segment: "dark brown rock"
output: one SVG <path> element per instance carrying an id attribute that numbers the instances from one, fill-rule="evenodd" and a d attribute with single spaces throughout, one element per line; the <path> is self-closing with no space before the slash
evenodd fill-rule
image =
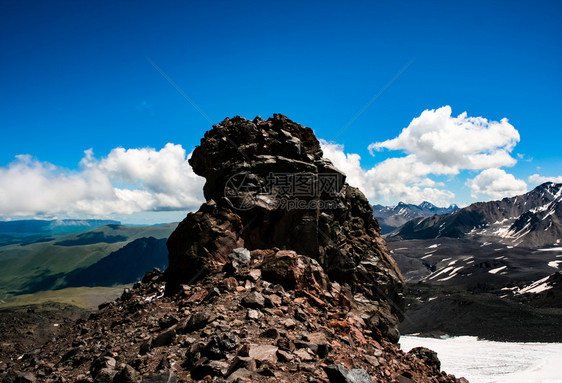
<path id="1" fill-rule="evenodd" d="M 113 369 L 107 368 L 102 368 L 96 375 L 94 378 L 94 383 L 112 383 L 113 379 L 116 374 L 116 373 Z"/>
<path id="2" fill-rule="evenodd" d="M 170 254 L 169 259 L 170 263 L 165 275 L 169 282 L 166 286 L 168 295 L 179 291 L 179 283 L 190 283 L 205 275 L 208 271 L 219 270 L 227 263 L 231 261 L 228 256 L 235 248 L 243 247 L 243 240 L 238 237 L 243 225 L 239 216 L 226 207 L 219 206 L 213 201 L 209 201 L 202 205 L 198 212 L 188 214 L 187 218 L 183 220 L 169 238 L 167 244 Z"/>
<path id="3" fill-rule="evenodd" d="M 423 347 L 416 347 L 409 351 L 409 354 L 415 355 L 418 358 L 424 361 L 428 366 L 432 368 L 436 371 L 440 371 L 441 364 L 436 352 L 427 348 Z"/>
<path id="4" fill-rule="evenodd" d="M 230 366 L 226 375 L 230 375 L 235 371 L 239 369 L 244 369 L 248 371 L 256 371 L 256 364 L 255 359 L 248 357 L 237 356 L 232 359 Z"/>
<path id="5" fill-rule="evenodd" d="M 151 344 L 152 348 L 165 346 L 169 345 L 174 341 L 176 336 L 176 332 L 175 329 L 170 329 L 161 333 L 155 338 L 153 339 Z"/>
<path id="6" fill-rule="evenodd" d="M 262 294 L 261 294 L 256 291 L 252 291 L 243 297 L 241 302 L 245 307 L 254 308 L 261 308 L 263 307 L 265 303 L 265 299 Z"/>
<path id="7" fill-rule="evenodd" d="M 113 383 L 136 383 L 137 381 L 138 374 L 136 370 L 132 367 L 128 365 L 127 365 L 121 369 L 115 376 L 113 379 Z"/>
<path id="8" fill-rule="evenodd" d="M 189 319 L 183 322 L 178 328 L 178 332 L 183 333 L 194 331 L 200 329 L 204 327 L 209 323 L 215 320 L 216 316 L 212 313 L 208 311 L 198 312 L 193 314 Z"/>
<path id="9" fill-rule="evenodd" d="M 90 371 L 93 378 L 95 379 L 97 375 L 101 370 L 105 368 L 106 369 L 113 370 L 114 369 L 116 365 L 116 361 L 114 358 L 107 356 L 101 356 L 99 357 L 93 361 L 90 367 Z"/>

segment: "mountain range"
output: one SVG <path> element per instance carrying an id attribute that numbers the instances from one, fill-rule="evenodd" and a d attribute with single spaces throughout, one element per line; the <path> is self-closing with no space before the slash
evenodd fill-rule
<path id="1" fill-rule="evenodd" d="M 426 217 L 430 217 L 437 214 L 446 214 L 457 210 L 458 206 L 453 204 L 448 207 L 438 207 L 429 202 L 425 201 L 418 205 L 401 202 L 394 206 L 373 205 L 373 215 L 378 220 L 381 230 L 381 234 L 387 234 L 411 220 L 417 218 Z"/>
<path id="2" fill-rule="evenodd" d="M 20 244 L 24 245 L 36 242 L 43 242 L 69 235 L 83 232 L 107 225 L 117 225 L 121 222 L 112 220 L 80 219 L 58 219 L 56 220 L 24 220 L 0 221 L 0 246 L 4 246 L 12 244 Z"/>
<path id="3" fill-rule="evenodd" d="M 535 248 L 559 244 L 562 237 L 562 184 L 550 183 L 540 185 L 526 194 L 491 202 L 479 202 L 445 215 L 437 215 L 430 217 L 417 218 L 408 222 L 396 231 L 390 234 L 388 238 L 407 240 L 411 239 L 450 238 L 464 238 L 469 237 L 484 243 L 489 242 L 509 245 L 514 247 L 521 246 Z"/>
<path id="4" fill-rule="evenodd" d="M 498 340 L 523 341 L 561 341 L 562 337 L 557 329 L 561 325 L 562 311 L 561 275 L 562 251 L 560 244 L 562 236 L 562 184 L 546 183 L 525 194 L 497 201 L 479 202 L 447 214 L 413 219 L 387 236 L 387 244 L 409 287 L 407 315 L 409 319 L 401 324 L 401 331 L 407 333 L 463 335 L 471 335 Z"/>

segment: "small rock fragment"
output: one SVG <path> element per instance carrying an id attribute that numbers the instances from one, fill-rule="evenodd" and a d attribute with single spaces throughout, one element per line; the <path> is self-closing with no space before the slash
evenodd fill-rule
<path id="1" fill-rule="evenodd" d="M 252 308 L 263 308 L 265 303 L 265 299 L 264 299 L 263 295 L 256 291 L 253 291 L 247 294 L 246 294 L 242 300 L 242 304 L 247 307 Z"/>

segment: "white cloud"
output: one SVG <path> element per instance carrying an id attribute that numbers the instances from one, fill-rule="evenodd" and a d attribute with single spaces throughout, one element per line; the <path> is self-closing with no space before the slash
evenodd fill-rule
<path id="1" fill-rule="evenodd" d="M 105 217 L 115 214 L 130 214 L 143 211 L 166 210 L 186 210 L 195 208 L 203 201 L 202 193 L 203 179 L 194 174 L 187 161 L 185 150 L 179 145 L 167 144 L 163 149 L 157 150 L 151 148 L 135 149 L 116 148 L 111 151 L 107 157 L 99 159 L 94 158 L 92 150 L 87 150 L 81 162 L 79 172 L 57 167 L 52 164 L 38 161 L 27 155 L 17 156 L 15 161 L 5 167 L 0 167 L 0 216 L 38 216 L 59 215 L 83 217 Z"/>
<path id="2" fill-rule="evenodd" d="M 325 157 L 329 158 L 337 168 L 343 171 L 347 176 L 347 182 L 351 185 L 359 188 L 372 202 L 391 203 L 402 201 L 409 203 L 419 203 L 425 200 L 443 206 L 449 205 L 455 197 L 454 193 L 436 187 L 442 185 L 425 176 L 432 170 L 422 163 L 416 162 L 414 156 L 387 159 L 369 170 L 364 170 L 360 164 L 360 156 L 356 154 L 346 154 L 342 145 L 335 144 L 320 140 Z"/>
<path id="3" fill-rule="evenodd" d="M 512 166 L 517 162 L 510 154 L 520 139 L 518 131 L 505 118 L 498 122 L 479 117 L 468 117 L 466 112 L 452 118 L 450 105 L 434 110 L 426 110 L 409 124 L 396 138 L 382 142 L 374 143 L 368 147 L 371 152 L 386 149 L 403 151 L 407 155 L 400 157 L 390 157 L 367 170 L 361 167 L 359 154 L 345 154 L 343 146 L 321 140 L 325 156 L 331 159 L 335 165 L 347 174 L 349 183 L 360 188 L 372 202 L 388 204 L 400 201 L 412 203 L 419 203 L 425 200 L 441 206 L 447 205 L 454 201 L 455 195 L 452 191 L 444 189 L 444 185 L 433 180 L 431 175 L 444 175 L 455 176 L 462 170 L 479 170 Z M 526 184 L 510 175 L 505 174 L 504 181 L 511 176 L 515 181 L 503 191 L 508 195 L 515 190 L 520 191 L 526 188 Z M 501 185 L 493 185 L 488 191 L 495 197 L 502 193 Z M 473 195 L 486 194 L 482 191 L 477 190 Z M 477 180 L 483 181 L 483 176 Z"/>
<path id="4" fill-rule="evenodd" d="M 413 119 L 409 126 L 402 131 L 398 137 L 369 145 L 371 152 L 385 149 L 394 150 L 401 150 L 416 157 L 419 161 L 438 167 L 437 171 L 442 174 L 457 174 L 460 169 L 470 169 L 474 170 L 507 166 L 512 166 L 517 162 L 510 154 L 513 149 L 520 139 L 519 133 L 505 118 L 498 122 L 479 117 L 468 117 L 466 111 L 457 117 L 451 117 L 452 110 L 450 106 L 445 106 L 435 110 L 426 110 L 418 117 Z"/>
<path id="5" fill-rule="evenodd" d="M 331 160 L 335 166 L 346 174 L 348 183 L 353 186 L 357 187 L 365 193 L 367 189 L 367 185 L 365 183 L 365 172 L 361 167 L 360 163 L 361 157 L 357 154 L 346 154 L 344 151 L 344 146 L 336 143 L 329 143 L 323 139 L 319 139 L 325 157 Z"/>
<path id="6" fill-rule="evenodd" d="M 528 178 L 528 182 L 532 184 L 537 185 L 547 182 L 562 183 L 562 176 L 554 177 L 548 177 L 542 176 L 538 174 L 533 174 Z"/>
<path id="7" fill-rule="evenodd" d="M 527 190 L 527 185 L 523 180 L 517 179 L 511 174 L 505 172 L 503 169 L 491 168 L 483 171 L 478 175 L 475 178 L 467 180 L 466 184 L 471 190 L 471 194 L 473 198 L 477 198 L 482 195 L 484 195 L 498 199 L 517 195 L 525 193 Z"/>

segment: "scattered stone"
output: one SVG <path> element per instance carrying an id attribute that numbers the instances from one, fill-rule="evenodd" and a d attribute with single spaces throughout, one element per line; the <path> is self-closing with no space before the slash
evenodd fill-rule
<path id="1" fill-rule="evenodd" d="M 232 250 L 232 252 L 228 255 L 231 260 L 244 265 L 249 263 L 251 259 L 250 251 L 248 249 L 244 248 L 237 248 Z"/>
<path id="2" fill-rule="evenodd" d="M 103 368 L 95 375 L 94 379 L 94 383 L 112 383 L 113 379 L 116 374 L 116 372 L 112 369 L 107 368 Z"/>
<path id="3" fill-rule="evenodd" d="M 247 318 L 250 319 L 255 320 L 259 319 L 262 315 L 260 311 L 251 309 L 247 311 Z"/>
<path id="4" fill-rule="evenodd" d="M 138 379 L 137 380 L 138 375 L 137 371 L 132 367 L 128 365 L 126 365 L 116 374 L 113 380 L 113 383 L 136 383 Z"/>
<path id="5" fill-rule="evenodd" d="M 152 348 L 151 344 L 151 339 L 142 343 L 140 347 L 139 352 L 140 355 L 144 355 L 150 352 L 151 348 Z"/>
<path id="6" fill-rule="evenodd" d="M 178 319 L 172 315 L 166 314 L 166 315 L 158 320 L 158 323 L 161 329 L 166 329 L 178 323 Z"/>
<path id="7" fill-rule="evenodd" d="M 263 295 L 256 291 L 253 291 L 244 296 L 242 300 L 242 304 L 247 307 L 252 308 L 263 308 L 264 306 L 265 300 L 263 296 Z"/>
<path id="8" fill-rule="evenodd" d="M 434 369 L 434 371 L 440 371 L 441 364 L 437 354 L 435 351 L 428 349 L 424 347 L 416 347 L 409 351 L 409 353 L 424 361 L 426 365 Z"/>
<path id="9" fill-rule="evenodd" d="M 302 322 L 306 322 L 308 319 L 307 315 L 306 315 L 302 309 L 298 308 L 295 312 L 295 314 L 294 314 L 296 319 Z"/>
<path id="10" fill-rule="evenodd" d="M 286 319 L 283 323 L 284 326 L 288 329 L 293 329 L 295 328 L 297 323 L 294 320 L 290 319 Z"/>
<path id="11" fill-rule="evenodd" d="M 228 277 L 223 280 L 223 285 L 226 290 L 231 291 L 235 291 L 238 286 L 238 284 L 237 280 L 233 277 Z"/>
<path id="12" fill-rule="evenodd" d="M 88 375 L 81 374 L 76 377 L 76 379 L 75 383 L 93 383 L 93 380 L 91 376 L 86 376 Z"/>
<path id="13" fill-rule="evenodd" d="M 274 340 L 275 343 L 280 337 L 280 334 L 278 330 L 275 328 L 269 328 L 260 334 L 260 337 L 269 338 Z"/>
<path id="14" fill-rule="evenodd" d="M 107 356 L 101 356 L 99 357 L 93 361 L 90 367 L 90 372 L 92 376 L 95 379 L 98 374 L 101 370 L 105 368 L 110 370 L 114 369 L 116 365 L 116 361 L 114 358 Z"/>
<path id="15" fill-rule="evenodd" d="M 226 375 L 228 376 L 230 375 L 235 371 L 239 369 L 244 369 L 248 371 L 256 371 L 256 363 L 254 358 L 248 357 L 237 356 L 233 358 Z"/>
<path id="16" fill-rule="evenodd" d="M 186 321 L 184 325 L 179 327 L 178 331 L 183 333 L 188 332 L 192 332 L 200 329 L 204 327 L 208 324 L 214 321 L 216 318 L 214 315 L 207 311 L 202 311 L 204 312 L 199 312 L 194 314 L 190 317 L 188 321 Z"/>
<path id="17" fill-rule="evenodd" d="M 306 362 L 310 362 L 315 360 L 315 357 L 307 350 L 309 349 L 302 348 L 295 351 L 294 350 L 294 355 L 298 357 L 301 361 Z"/>
<path id="18" fill-rule="evenodd" d="M 278 350 L 278 347 L 270 345 L 261 345 L 251 344 L 249 352 L 249 357 L 254 359 L 260 362 L 269 362 L 273 363 L 277 362 L 277 358 L 276 354 Z"/>
<path id="19" fill-rule="evenodd" d="M 364 357 L 365 361 L 371 365 L 376 367 L 380 365 L 380 363 L 377 357 L 369 355 L 365 355 Z"/>
<path id="20" fill-rule="evenodd" d="M 342 365 L 329 365 L 323 368 L 328 377 L 330 383 L 373 383 L 373 381 L 369 374 L 363 369 L 355 369 L 349 370 Z"/>
<path id="21" fill-rule="evenodd" d="M 277 307 L 282 305 L 282 301 L 281 297 L 275 294 L 271 294 L 266 296 L 265 297 L 265 303 L 267 307 Z"/>
<path id="22" fill-rule="evenodd" d="M 176 333 L 175 329 L 170 329 L 161 333 L 155 338 L 152 340 L 151 347 L 154 348 L 158 347 L 167 346 L 173 343 L 176 337 Z"/>
<path id="23" fill-rule="evenodd" d="M 259 269 L 251 269 L 248 273 L 253 282 L 257 282 L 261 277 L 261 270 Z"/>
<path id="24" fill-rule="evenodd" d="M 277 353 L 278 360 L 282 362 L 291 362 L 294 358 L 292 354 L 286 351 L 280 350 L 278 350 Z"/>
<path id="25" fill-rule="evenodd" d="M 226 332 L 220 335 L 213 336 L 204 348 L 202 354 L 210 359 L 221 359 L 226 357 L 226 353 L 238 347 L 239 343 L 239 339 L 237 335 L 231 332 Z"/>

